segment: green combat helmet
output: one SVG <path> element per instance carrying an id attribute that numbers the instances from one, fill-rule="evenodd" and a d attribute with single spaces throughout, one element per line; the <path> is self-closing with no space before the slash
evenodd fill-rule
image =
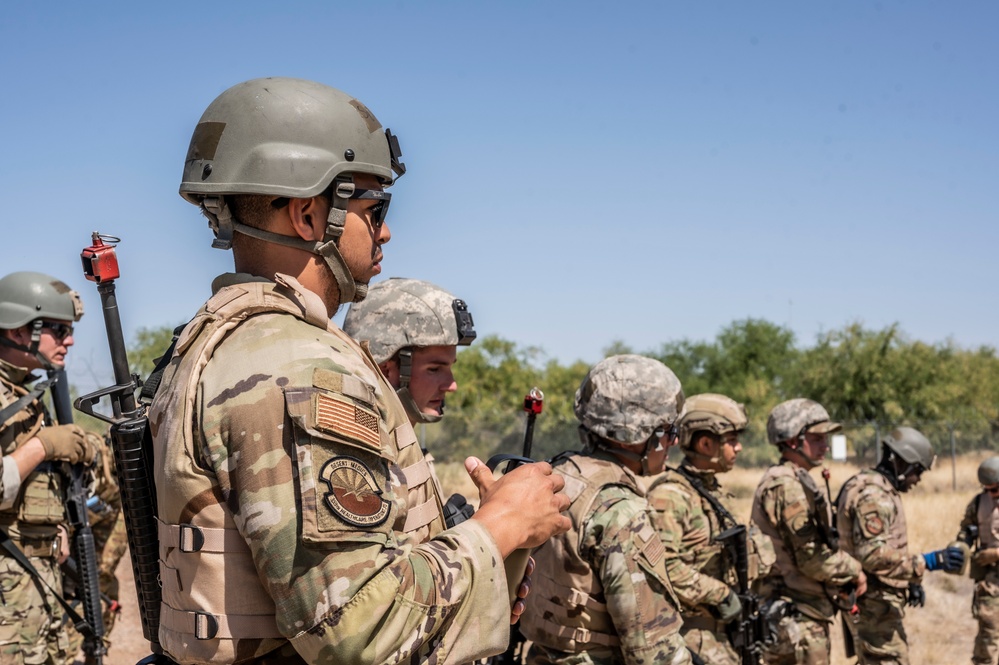
<path id="1" fill-rule="evenodd" d="M 648 455 L 659 443 L 659 437 L 674 425 L 684 405 L 684 397 L 680 381 L 672 371 L 661 362 L 644 356 L 626 354 L 606 358 L 590 369 L 575 395 L 574 412 L 580 423 L 580 431 L 586 446 L 601 445 L 602 441 L 609 440 L 627 444 L 646 443 L 646 448 L 641 455 L 618 449 L 614 452 L 640 460 L 645 476 L 656 472 L 648 466 Z"/>
<path id="2" fill-rule="evenodd" d="M 883 438 L 882 443 L 900 458 L 910 465 L 918 465 L 924 472 L 931 469 L 936 457 L 931 443 L 922 433 L 912 427 L 898 427 Z"/>
<path id="3" fill-rule="evenodd" d="M 473 320 L 465 302 L 431 283 L 414 279 L 393 278 L 371 285 L 365 301 L 351 305 L 345 318 L 343 328 L 346 333 L 358 341 L 366 341 L 375 360 L 379 365 L 398 355 L 400 383 L 397 392 L 409 416 L 416 422 L 434 423 L 440 420 L 443 415 L 428 415 L 421 412 L 408 389 L 412 373 L 412 348 L 417 347 L 444 346 L 468 346 L 476 337 Z"/>
<path id="4" fill-rule="evenodd" d="M 202 208 L 216 237 L 213 247 L 230 249 L 234 233 L 241 233 L 276 244 L 299 248 L 322 257 L 336 280 L 343 303 L 364 299 L 367 286 L 355 282 L 337 247 L 346 221 L 347 201 L 352 198 L 378 199 L 384 203 L 375 223 L 381 223 L 391 197 L 389 193 L 355 188 L 352 173 L 371 174 L 387 186 L 393 184 L 393 172 L 401 176 L 405 171 L 397 138 L 390 133 L 361 102 L 338 90 L 319 83 L 291 78 L 267 78 L 247 81 L 227 89 L 207 108 L 194 131 L 186 159 L 179 194 Z M 251 194 L 286 198 L 308 198 L 326 193 L 333 198 L 323 240 L 313 243 L 247 226 L 233 217 L 225 195 Z"/>
<path id="5" fill-rule="evenodd" d="M 979 467 L 977 473 L 979 483 L 984 486 L 994 486 L 999 484 L 999 456 L 993 456 L 983 461 Z"/>
<path id="6" fill-rule="evenodd" d="M 79 294 L 62 281 L 42 273 L 24 271 L 12 273 L 0 279 L 0 329 L 16 329 L 30 324 L 32 334 L 31 345 L 27 347 L 13 342 L 5 337 L 0 337 L 0 344 L 30 353 L 36 357 L 43 368 L 50 370 L 55 369 L 47 358 L 38 351 L 43 323 L 47 320 L 78 322 L 83 314 L 83 305 Z"/>
<path id="7" fill-rule="evenodd" d="M 692 437 L 696 432 L 705 431 L 720 436 L 730 433 L 739 433 L 745 430 L 748 425 L 748 417 L 745 406 L 724 395 L 708 393 L 691 396 L 686 401 L 683 413 L 677 422 L 681 448 L 689 451 L 694 442 Z"/>

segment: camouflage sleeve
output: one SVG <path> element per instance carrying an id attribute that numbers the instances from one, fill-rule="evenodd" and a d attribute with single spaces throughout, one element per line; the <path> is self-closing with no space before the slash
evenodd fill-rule
<path id="1" fill-rule="evenodd" d="M 861 563 L 865 572 L 876 575 L 881 578 L 906 582 L 920 580 L 926 567 L 920 557 L 894 547 L 889 543 L 892 526 L 898 518 L 892 498 L 881 488 L 872 484 L 864 488 L 857 498 L 856 505 L 850 508 L 851 526 L 855 556 Z"/>
<path id="2" fill-rule="evenodd" d="M 2 472 L 0 472 L 0 509 L 5 509 L 12 506 L 18 495 L 21 485 L 20 473 L 16 461 L 11 457 L 6 455 L 2 457 Z"/>
<path id="3" fill-rule="evenodd" d="M 202 375 L 199 410 L 204 464 L 216 475 L 221 491 L 249 548 L 259 577 L 275 603 L 278 628 L 307 662 L 394 662 L 429 659 L 449 663 L 466 662 L 503 651 L 509 636 L 509 606 L 496 600 L 507 595 L 501 555 L 490 534 L 472 519 L 420 544 L 392 527 L 406 510 L 405 475 L 386 455 L 392 452 L 376 387 L 349 377 L 350 357 L 302 372 L 297 359 L 279 364 L 270 357 L 279 354 L 273 345 L 258 350 L 221 345 Z M 320 348 L 297 349 L 288 341 L 288 349 L 310 358 L 323 356 Z M 268 372 L 253 373 L 232 368 L 269 368 Z M 316 337 L 301 342 L 302 347 L 317 343 Z"/>
<path id="4" fill-rule="evenodd" d="M 695 564 L 698 551 L 710 545 L 710 525 L 698 497 L 689 495 L 679 483 L 666 482 L 659 485 L 649 494 L 648 499 L 653 509 L 652 518 L 665 550 L 665 566 L 669 579 L 678 598 L 688 607 L 703 605 L 717 605 L 727 598 L 731 590 L 726 584 L 700 572 Z"/>
<path id="5" fill-rule="evenodd" d="M 686 650 L 680 632 L 681 620 L 671 597 L 670 583 L 666 574 L 662 544 L 651 523 L 647 502 L 622 486 L 610 486 L 602 490 L 595 499 L 596 508 L 584 525 L 581 552 L 589 559 L 592 569 L 597 572 L 604 590 L 607 608 L 621 642 L 622 654 L 627 665 L 643 665 L 647 663 L 671 663 L 676 652 Z"/>
<path id="6" fill-rule="evenodd" d="M 767 490 L 764 499 L 765 510 L 776 517 L 775 523 L 799 570 L 805 575 L 820 582 L 841 586 L 856 578 L 861 571 L 860 563 L 843 550 L 833 552 L 822 539 L 804 489 L 796 479 L 789 479 Z"/>
<path id="7" fill-rule="evenodd" d="M 969 527 L 978 526 L 978 507 L 979 495 L 976 495 L 969 503 L 965 510 L 956 539 L 966 543 L 974 544 L 974 540 L 971 536 L 971 531 Z"/>

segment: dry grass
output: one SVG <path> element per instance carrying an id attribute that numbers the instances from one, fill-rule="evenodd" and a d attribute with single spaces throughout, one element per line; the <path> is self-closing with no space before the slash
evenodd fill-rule
<path id="1" fill-rule="evenodd" d="M 905 624 L 909 638 L 911 662 L 929 665 L 945 665 L 970 661 L 977 624 L 972 617 L 970 611 L 973 583 L 967 578 L 937 572 L 927 574 L 924 583 L 927 595 L 926 607 L 908 609 Z M 978 490 L 976 470 L 984 455 L 970 455 L 958 458 L 953 469 L 949 459 L 939 460 L 934 470 L 924 475 L 921 484 L 902 497 L 907 519 L 910 552 L 923 552 L 944 547 L 955 537 L 965 507 Z M 723 477 L 723 483 L 736 497 L 737 517 L 748 521 L 754 491 L 763 472 L 760 468 L 745 469 L 737 468 Z M 438 464 L 437 468 L 446 494 L 459 491 L 467 497 L 476 497 L 476 492 L 460 464 Z M 841 485 L 851 476 L 859 471 L 859 467 L 847 463 L 829 462 L 830 484 L 834 500 Z M 841 627 L 837 621 L 833 629 L 833 665 L 845 665 L 856 661 L 844 657 Z M 813 473 L 820 486 L 825 487 L 817 469 Z"/>

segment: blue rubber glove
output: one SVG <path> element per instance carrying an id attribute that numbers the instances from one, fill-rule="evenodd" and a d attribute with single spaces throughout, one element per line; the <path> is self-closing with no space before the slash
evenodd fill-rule
<path id="1" fill-rule="evenodd" d="M 922 554 L 928 571 L 943 570 L 946 572 L 954 572 L 960 570 L 964 563 L 964 553 L 959 547 L 951 546 L 941 550 Z"/>

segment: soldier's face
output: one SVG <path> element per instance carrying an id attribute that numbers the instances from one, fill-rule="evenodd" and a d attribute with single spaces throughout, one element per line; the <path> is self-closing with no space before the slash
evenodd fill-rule
<path id="1" fill-rule="evenodd" d="M 829 448 L 828 443 L 827 434 L 823 433 L 808 432 L 804 436 L 801 443 L 801 451 L 808 457 L 817 462 L 823 460 Z"/>
<path id="2" fill-rule="evenodd" d="M 436 346 L 416 348 L 413 352 L 412 376 L 410 382 L 410 392 L 421 412 L 427 415 L 442 415 L 446 395 L 457 389 L 452 370 L 456 357 L 456 346 Z"/>
<path id="3" fill-rule="evenodd" d="M 922 469 L 918 469 L 913 471 L 909 471 L 904 477 L 900 487 L 900 491 L 905 492 L 916 486 L 921 479 Z"/>
<path id="4" fill-rule="evenodd" d="M 719 448 L 717 456 L 718 458 L 719 471 L 726 472 L 734 468 L 736 459 L 742 447 L 738 434 L 734 433 L 730 433 L 722 436 L 721 440 L 717 444 Z"/>
<path id="5" fill-rule="evenodd" d="M 390 240 L 391 234 L 387 223 L 376 224 L 376 208 L 383 204 L 377 200 L 365 199 L 350 199 L 348 203 L 345 226 L 338 247 L 353 277 L 358 283 L 367 284 L 373 277 L 381 272 L 381 263 L 383 256 L 381 246 Z M 373 176 L 357 173 L 354 177 L 354 183 L 358 189 L 382 190 L 384 186 Z"/>
<path id="6" fill-rule="evenodd" d="M 63 368 L 68 350 L 75 342 L 73 335 L 71 321 L 45 321 L 41 330 L 38 349 L 38 353 L 46 358 L 54 367 Z M 43 367 L 34 355 L 25 351 L 19 351 L 11 350 L 9 360 L 12 364 L 32 370 Z M 32 335 L 30 325 L 7 332 L 9 339 L 22 346 L 30 347 Z"/>

